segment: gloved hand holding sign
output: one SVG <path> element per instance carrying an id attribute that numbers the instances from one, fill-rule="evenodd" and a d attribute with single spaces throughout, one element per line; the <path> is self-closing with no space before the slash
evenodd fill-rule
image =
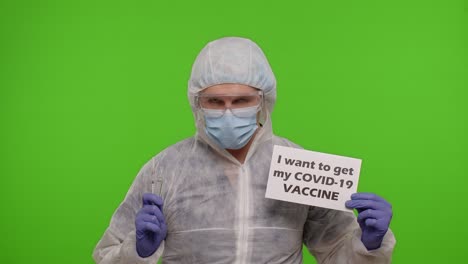
<path id="1" fill-rule="evenodd" d="M 357 220 L 361 228 L 362 232 L 361 240 L 368 250 L 378 249 L 381 245 L 383 238 L 387 231 L 392 217 L 392 205 L 382 198 L 372 193 L 355 193 L 351 196 L 351 200 L 348 200 L 345 205 L 349 208 L 353 208 L 357 210 L 358 214 Z"/>
<path id="2" fill-rule="evenodd" d="M 145 193 L 143 196 L 143 206 L 136 215 L 135 223 L 136 229 L 136 249 L 139 256 L 144 258 L 152 255 L 158 248 L 167 235 L 167 228 L 162 211 L 163 202 L 162 198 L 151 193 Z"/>

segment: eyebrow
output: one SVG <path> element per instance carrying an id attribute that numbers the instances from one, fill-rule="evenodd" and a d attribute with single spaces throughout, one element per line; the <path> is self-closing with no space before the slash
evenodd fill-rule
<path id="1" fill-rule="evenodd" d="M 256 93 L 247 93 L 243 94 L 201 94 L 198 96 L 203 97 L 240 97 L 257 96 L 260 94 Z"/>

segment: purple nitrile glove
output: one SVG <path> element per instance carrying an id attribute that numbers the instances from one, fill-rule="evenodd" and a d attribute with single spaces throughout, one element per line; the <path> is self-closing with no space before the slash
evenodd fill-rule
<path id="1" fill-rule="evenodd" d="M 138 212 L 135 219 L 136 233 L 136 249 L 139 256 L 143 258 L 150 256 L 157 250 L 161 243 L 165 238 L 167 234 L 167 228 L 164 217 L 162 213 L 163 202 L 162 198 L 151 193 L 145 193 L 143 196 L 143 207 Z"/>
<path id="2" fill-rule="evenodd" d="M 362 232 L 361 240 L 368 250 L 378 249 L 381 245 L 383 238 L 387 231 L 392 217 L 392 206 L 387 201 L 373 193 L 356 193 L 351 195 L 351 200 L 348 200 L 345 205 L 349 208 L 353 208 L 357 210 L 358 214 L 357 220 L 361 228 Z"/>

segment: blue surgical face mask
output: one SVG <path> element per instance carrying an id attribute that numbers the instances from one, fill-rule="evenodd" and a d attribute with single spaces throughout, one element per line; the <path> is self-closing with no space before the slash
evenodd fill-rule
<path id="1" fill-rule="evenodd" d="M 219 116 L 219 110 L 210 110 L 204 109 L 205 125 L 206 132 L 220 147 L 227 149 L 239 149 L 245 146 L 253 135 L 257 128 L 257 118 L 258 107 L 247 107 L 249 108 L 238 109 L 234 109 L 235 114 L 228 108 L 223 115 Z"/>

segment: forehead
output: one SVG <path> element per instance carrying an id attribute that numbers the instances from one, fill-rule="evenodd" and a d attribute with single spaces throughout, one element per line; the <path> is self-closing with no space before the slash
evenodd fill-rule
<path id="1" fill-rule="evenodd" d="M 254 93 L 259 90 L 252 87 L 246 85 L 240 84 L 219 84 L 207 88 L 202 91 L 202 94 L 208 94 L 212 95 L 221 94 L 247 94 Z"/>

